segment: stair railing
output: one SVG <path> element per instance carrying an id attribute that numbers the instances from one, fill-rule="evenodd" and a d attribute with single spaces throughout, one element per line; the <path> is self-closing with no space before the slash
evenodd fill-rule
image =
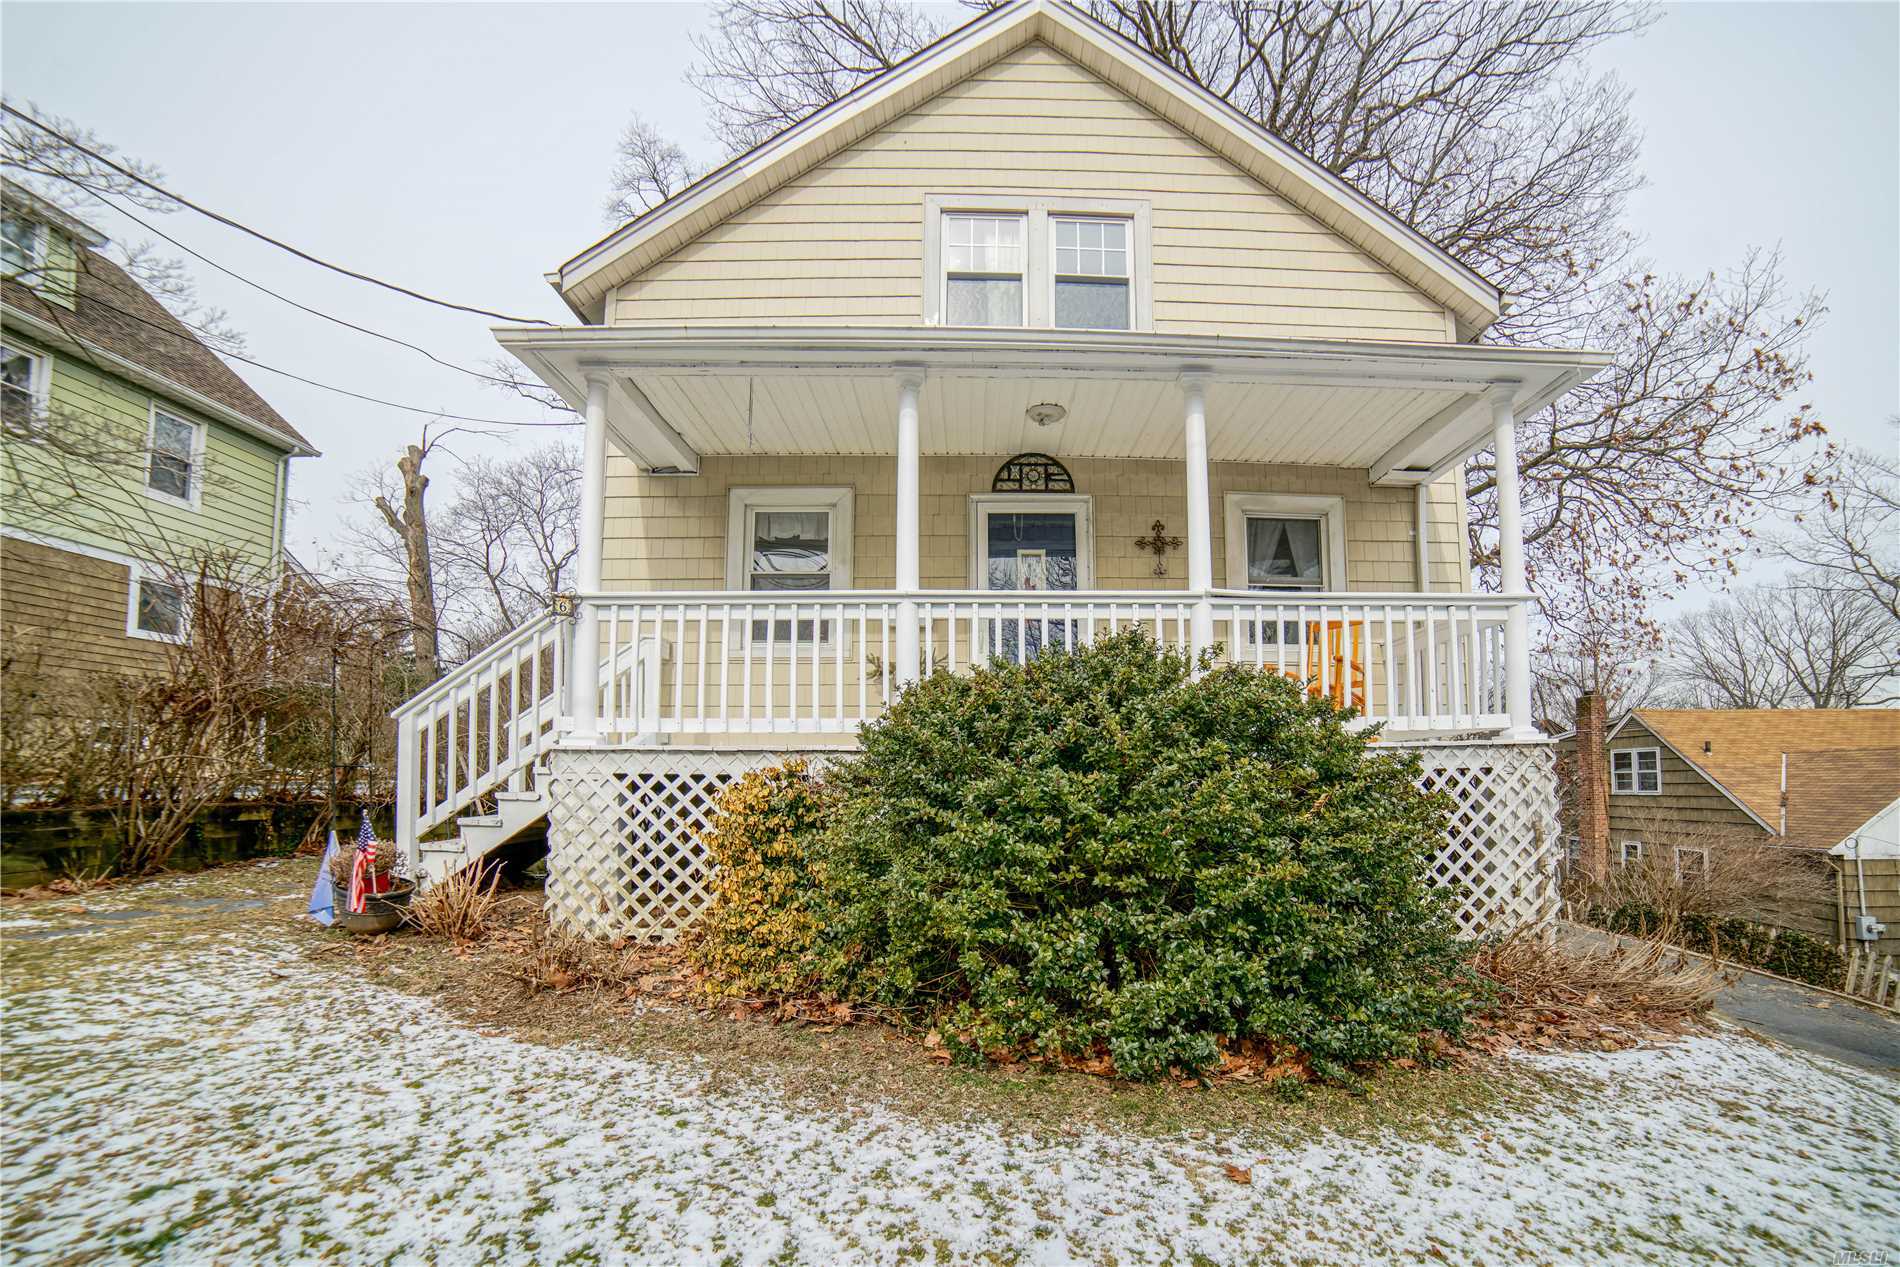
<path id="1" fill-rule="evenodd" d="M 419 839 L 434 827 L 465 812 L 482 797 L 501 790 L 526 790 L 535 764 L 559 734 L 571 622 L 545 612 L 511 632 L 391 712 L 397 726 L 396 841 L 413 870 L 420 865 Z"/>

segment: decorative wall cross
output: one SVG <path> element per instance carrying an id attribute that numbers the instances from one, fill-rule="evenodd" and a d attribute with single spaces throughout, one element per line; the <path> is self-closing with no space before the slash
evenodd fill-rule
<path id="1" fill-rule="evenodd" d="M 1153 576 L 1167 576 L 1166 555 L 1168 551 L 1180 549 L 1182 542 L 1179 537 L 1166 535 L 1164 521 L 1156 520 L 1152 525 L 1150 537 L 1138 538 L 1134 543 L 1138 549 L 1153 553 L 1156 557 L 1157 561 L 1153 569 Z"/>

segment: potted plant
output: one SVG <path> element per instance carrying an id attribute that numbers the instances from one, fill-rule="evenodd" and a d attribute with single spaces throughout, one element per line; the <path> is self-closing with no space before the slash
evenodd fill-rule
<path id="1" fill-rule="evenodd" d="M 393 841 L 359 839 L 355 845 L 332 851 L 328 865 L 335 896 L 335 925 L 349 932 L 368 934 L 389 932 L 399 925 L 414 890 L 404 860 Z M 350 896 L 361 857 L 362 911 L 353 911 Z"/>

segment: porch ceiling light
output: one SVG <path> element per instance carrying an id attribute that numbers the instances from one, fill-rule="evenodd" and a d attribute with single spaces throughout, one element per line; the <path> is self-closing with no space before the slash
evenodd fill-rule
<path id="1" fill-rule="evenodd" d="M 1049 427 L 1061 422 L 1067 415 L 1066 407 L 1055 403 L 1040 403 L 1030 406 L 1024 413 L 1029 422 L 1039 427 Z"/>

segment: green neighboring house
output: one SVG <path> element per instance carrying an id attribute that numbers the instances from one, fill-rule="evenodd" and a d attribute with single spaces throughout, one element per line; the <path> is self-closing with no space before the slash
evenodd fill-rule
<path id="1" fill-rule="evenodd" d="M 162 661 L 166 645 L 190 635 L 189 576 L 196 560 L 216 556 L 261 579 L 277 576 L 283 565 L 290 459 L 317 453 L 307 440 L 130 276 L 98 252 L 106 240 L 91 227 L 16 185 L 3 182 L 4 215 L 0 225 L 0 355 L 3 359 L 4 434 L 0 440 L 0 626 L 8 675 L 55 673 L 138 672 Z"/>

